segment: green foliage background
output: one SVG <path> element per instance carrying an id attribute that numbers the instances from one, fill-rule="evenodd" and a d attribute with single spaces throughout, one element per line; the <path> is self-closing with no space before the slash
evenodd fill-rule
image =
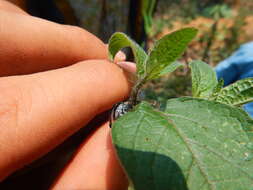
<path id="1" fill-rule="evenodd" d="M 243 43 L 253 39 L 253 14 L 251 10 L 253 10 L 253 1 L 243 0 L 158 0 L 153 20 L 153 24 L 152 28 L 149 32 L 146 47 L 152 47 L 155 40 L 170 32 L 185 26 L 193 26 L 199 28 L 199 34 L 188 49 L 186 55 L 180 60 L 184 65 L 187 59 L 202 59 L 204 56 L 206 61 L 214 67 L 220 61 L 225 59 Z M 127 33 L 129 32 L 128 26 L 129 20 L 129 6 L 130 0 L 68 0 L 54 0 L 62 11 L 68 22 L 72 24 L 77 24 L 97 35 L 106 42 L 112 34 L 116 31 Z M 178 97 L 187 95 L 191 95 L 189 76 L 189 68 L 186 66 L 173 74 L 153 81 L 150 84 L 146 85 L 145 98 L 149 100 L 165 100 L 169 97 Z M 216 22 L 217 26 L 213 27 Z"/>

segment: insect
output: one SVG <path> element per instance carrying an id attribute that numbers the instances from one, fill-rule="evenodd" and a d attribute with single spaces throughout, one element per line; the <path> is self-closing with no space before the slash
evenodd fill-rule
<path id="1" fill-rule="evenodd" d="M 124 101 L 126 102 L 121 102 L 117 104 L 114 105 L 111 111 L 110 119 L 109 120 L 109 124 L 110 128 L 112 127 L 112 123 L 117 119 L 125 114 L 130 110 L 131 110 L 133 106 L 129 101 Z"/>

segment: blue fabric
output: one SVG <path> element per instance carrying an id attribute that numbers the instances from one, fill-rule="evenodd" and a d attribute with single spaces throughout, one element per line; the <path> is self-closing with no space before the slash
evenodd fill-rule
<path id="1" fill-rule="evenodd" d="M 240 46 L 240 48 L 231 55 L 231 56 L 220 63 L 219 63 L 215 69 L 217 74 L 218 79 L 223 78 L 224 80 L 224 84 L 225 86 L 230 84 L 236 81 L 244 78 L 253 77 L 253 42 L 249 42 Z M 249 103 L 245 105 L 244 104 L 244 108 L 253 118 L 253 103 Z"/>

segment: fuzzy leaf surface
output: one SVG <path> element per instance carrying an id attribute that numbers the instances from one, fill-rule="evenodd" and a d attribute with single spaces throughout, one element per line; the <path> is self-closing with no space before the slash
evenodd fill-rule
<path id="1" fill-rule="evenodd" d="M 112 134 L 113 142 L 119 158 L 136 190 L 207 190 L 251 190 L 253 186 L 253 146 L 252 121 L 246 113 L 240 109 L 215 102 L 201 99 L 191 98 L 180 98 L 168 100 L 165 112 L 160 112 L 154 109 L 146 103 L 142 103 L 135 107 L 133 111 L 126 114 L 113 123 Z"/>
<path id="2" fill-rule="evenodd" d="M 214 100 L 218 95 L 222 89 L 224 85 L 224 81 L 225 80 L 221 79 L 218 81 L 218 83 L 214 89 L 213 90 L 211 97 L 208 99 L 213 100 Z"/>
<path id="3" fill-rule="evenodd" d="M 151 52 L 146 64 L 146 75 L 148 80 L 157 78 L 161 75 L 161 71 L 165 68 L 171 64 L 182 55 L 185 50 L 187 46 L 197 34 L 197 30 L 194 28 L 185 28 L 180 30 L 179 30 L 165 36 L 156 42 Z"/>
<path id="4" fill-rule="evenodd" d="M 230 105 L 242 105 L 253 101 L 253 78 L 246 78 L 248 79 L 243 79 L 236 82 L 220 90 L 220 91 L 215 100 L 215 101 L 223 103 Z"/>
<path id="5" fill-rule="evenodd" d="M 125 34 L 120 32 L 115 32 L 111 37 L 109 41 L 109 57 L 112 61 L 119 50 L 120 51 L 122 48 L 129 47 L 130 47 L 133 52 L 136 64 L 137 64 L 137 73 L 139 77 L 143 76 L 145 72 L 145 68 L 144 65 L 147 58 L 147 55 L 143 49 L 135 42 L 126 35 Z"/>
<path id="6" fill-rule="evenodd" d="M 216 87 L 217 87 L 218 83 L 215 71 L 214 72 L 213 68 L 204 62 L 200 61 L 194 61 L 189 64 L 189 65 L 191 69 L 192 83 L 192 96 L 195 97 L 207 98 L 212 95 L 213 92 Z"/>
<path id="7" fill-rule="evenodd" d="M 165 74 L 174 72 L 174 71 L 180 67 L 183 67 L 183 64 L 179 63 L 181 62 L 176 61 L 172 63 L 166 67 L 160 72 L 159 76 L 165 75 Z"/>

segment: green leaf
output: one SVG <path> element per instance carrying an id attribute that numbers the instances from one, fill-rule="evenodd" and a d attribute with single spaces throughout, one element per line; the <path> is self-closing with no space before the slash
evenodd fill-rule
<path id="1" fill-rule="evenodd" d="M 186 28 L 179 30 L 165 36 L 156 42 L 151 52 L 146 64 L 146 75 L 148 80 L 156 78 L 158 78 L 163 70 L 165 68 L 171 64 L 182 55 L 186 48 L 189 42 L 196 36 L 197 32 L 198 31 L 194 28 Z"/>
<path id="2" fill-rule="evenodd" d="M 166 67 L 161 71 L 159 76 L 166 75 L 164 74 L 171 73 L 180 67 L 183 67 L 183 64 L 177 61 L 176 61 L 172 63 Z"/>
<path id="3" fill-rule="evenodd" d="M 224 80 L 222 79 L 221 78 L 218 82 L 218 83 L 214 89 L 210 98 L 208 99 L 212 100 L 215 100 L 217 96 L 218 96 L 224 85 Z"/>
<path id="4" fill-rule="evenodd" d="M 210 94 L 211 96 L 218 83 L 215 71 L 207 64 L 201 61 L 194 61 L 189 64 L 189 65 L 191 69 L 192 81 L 192 93 L 193 97 L 209 98 Z"/>
<path id="5" fill-rule="evenodd" d="M 215 100 L 215 101 L 231 105 L 242 105 L 253 101 L 253 78 L 246 78 L 248 79 L 243 79 L 236 82 L 222 89 L 217 96 Z"/>
<path id="6" fill-rule="evenodd" d="M 146 103 L 142 103 L 136 107 L 135 111 L 128 113 L 121 117 L 113 123 L 112 134 L 112 139 L 121 162 L 124 167 L 135 190 L 161 190 L 174 189 L 178 190 L 187 189 L 183 174 L 182 174 L 181 170 L 175 161 L 166 155 L 167 148 L 173 149 L 174 146 L 173 139 L 170 139 L 171 133 L 171 124 L 167 121 L 166 117 L 162 117 L 159 112 L 156 111 Z M 165 144 L 165 149 L 163 150 Z"/>
<path id="7" fill-rule="evenodd" d="M 201 99 L 189 98 L 179 98 L 177 99 L 172 99 L 167 102 L 166 112 L 163 113 L 155 110 L 146 103 L 141 103 L 132 111 L 119 118 L 113 125 L 112 132 L 112 138 L 119 158 L 136 190 L 225 190 L 251 190 L 253 187 L 253 127 L 253 122 L 245 112 L 237 108 L 211 101 Z"/>
<path id="8" fill-rule="evenodd" d="M 216 94 L 217 93 L 218 94 L 222 89 L 224 85 L 224 80 L 222 79 L 221 78 L 218 82 L 217 86 L 215 87 L 213 93 Z"/>
<path id="9" fill-rule="evenodd" d="M 211 101 L 191 98 L 180 98 L 167 101 L 166 112 L 174 126 L 187 151 L 180 153 L 181 159 L 176 159 L 179 164 L 182 160 L 182 168 L 184 168 L 189 189 L 232 190 L 251 190 L 253 187 L 253 140 L 253 122 L 249 116 L 243 111 L 240 109 Z M 190 163 L 184 163 L 184 159 L 190 161 Z"/>
<path id="10" fill-rule="evenodd" d="M 135 61 L 137 65 L 137 73 L 139 77 L 143 76 L 145 72 L 144 68 L 145 70 L 144 64 L 147 58 L 147 55 L 143 49 L 135 42 L 126 35 L 124 33 L 116 32 L 111 37 L 109 41 L 109 57 L 112 61 L 119 50 L 120 51 L 122 48 L 129 47 L 132 49 L 134 55 Z"/>
<path id="11" fill-rule="evenodd" d="M 143 0 L 141 4 L 142 6 L 142 15 L 144 19 L 144 27 L 146 34 L 149 34 L 151 30 L 152 26 L 152 19 L 155 6 L 156 2 L 156 0 L 144 0 L 144 2 Z"/>

